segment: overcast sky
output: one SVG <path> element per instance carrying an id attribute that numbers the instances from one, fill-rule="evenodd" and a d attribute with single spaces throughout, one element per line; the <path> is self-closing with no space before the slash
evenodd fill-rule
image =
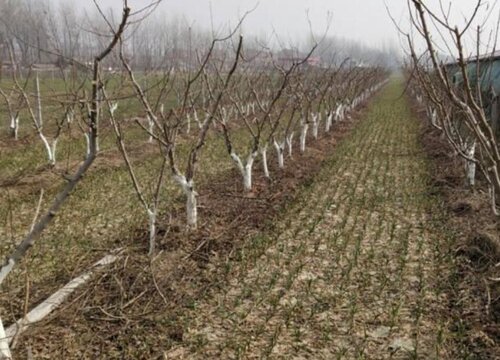
<path id="1" fill-rule="evenodd" d="M 158 11 L 167 13 L 171 16 L 179 16 L 186 19 L 187 23 L 193 23 L 203 27 L 210 27 L 212 17 L 216 27 L 222 24 L 235 24 L 244 12 L 256 7 L 246 20 L 244 27 L 244 33 L 257 35 L 265 33 L 270 34 L 274 28 L 281 38 L 294 40 L 306 37 L 309 32 L 308 16 L 311 21 L 314 32 L 318 34 L 323 33 L 327 25 L 328 14 L 331 14 L 331 26 L 328 34 L 340 36 L 359 41 L 372 46 L 379 46 L 391 41 L 398 42 L 397 32 L 387 12 L 386 6 L 397 21 L 403 28 L 408 29 L 407 5 L 405 0 L 239 0 L 164 0 Z M 453 21 L 458 24 L 463 23 L 464 15 L 470 14 L 477 0 L 442 0 L 446 8 L 451 4 L 451 12 Z M 97 0 L 103 8 L 113 7 L 119 11 L 122 5 L 122 0 Z M 93 0 L 57 0 L 65 3 L 69 2 L 85 6 L 90 9 L 93 5 Z M 138 9 L 152 0 L 129 0 L 129 6 L 133 9 Z M 485 4 L 481 18 L 485 19 L 485 15 L 494 2 L 493 0 L 484 0 Z M 490 27 L 495 28 L 497 14 L 496 9 L 489 21 Z M 439 0 L 427 0 L 426 3 L 438 10 Z"/>

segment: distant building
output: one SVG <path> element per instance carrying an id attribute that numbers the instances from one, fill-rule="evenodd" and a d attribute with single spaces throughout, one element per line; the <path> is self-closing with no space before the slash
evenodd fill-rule
<path id="1" fill-rule="evenodd" d="M 302 62 L 307 56 L 307 54 L 301 53 L 296 50 L 290 49 L 285 49 L 277 53 L 277 57 L 279 65 L 285 67 L 289 67 L 294 64 Z M 310 56 L 303 65 L 308 66 L 319 67 L 321 64 L 321 58 L 318 56 Z"/>

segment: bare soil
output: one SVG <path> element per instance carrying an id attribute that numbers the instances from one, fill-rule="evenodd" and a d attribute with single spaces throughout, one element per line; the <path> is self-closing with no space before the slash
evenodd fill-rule
<path id="1" fill-rule="evenodd" d="M 454 319 L 453 327 L 457 335 L 456 354 L 457 358 L 479 359 L 500 359 L 500 226 L 499 219 L 493 215 L 489 203 L 487 188 L 484 178 L 479 173 L 476 188 L 472 189 L 466 185 L 464 178 L 464 167 L 462 161 L 452 154 L 452 150 L 443 137 L 424 118 L 425 114 L 414 104 L 414 110 L 422 120 L 421 140 L 431 164 L 431 182 L 432 188 L 442 202 L 443 216 L 441 220 L 449 230 L 454 240 L 452 248 L 455 263 L 454 272 L 450 274 L 448 290 L 450 294 L 448 307 L 451 315 Z"/>
<path id="2" fill-rule="evenodd" d="M 243 192 L 240 174 L 234 169 L 215 179 L 209 179 L 199 190 L 199 215 L 201 222 L 198 231 L 185 232 L 183 207 L 179 206 L 170 213 L 165 215 L 159 231 L 158 254 L 151 263 L 145 256 L 148 234 L 144 230 L 148 226 L 133 231 L 128 239 L 117 239 L 116 246 L 127 245 L 127 253 L 120 261 L 46 320 L 27 331 L 19 340 L 17 350 L 19 356 L 24 356 L 29 348 L 35 356 L 55 358 L 89 358 L 104 357 L 149 358 L 162 355 L 165 348 L 184 337 L 177 321 L 181 314 L 190 308 L 210 290 L 225 282 L 224 265 L 230 263 L 241 256 L 241 250 L 249 239 L 274 229 L 275 220 L 314 179 L 328 158 L 334 153 L 337 143 L 348 134 L 359 120 L 364 110 L 363 106 L 349 121 L 335 124 L 330 134 L 323 135 L 316 143 L 311 140 L 305 154 L 300 154 L 296 148 L 292 159 L 285 158 L 285 169 L 278 168 L 274 152 L 268 155 L 272 180 L 264 178 L 259 161 L 255 165 L 253 192 L 247 193 Z M 54 290 L 53 286 L 31 289 L 30 303 L 40 302 Z M 106 156 L 104 161 L 112 160 L 113 156 Z M 179 198 L 175 203 L 182 204 L 183 198 Z M 17 317 L 22 314 L 16 313 L 12 317 Z"/>

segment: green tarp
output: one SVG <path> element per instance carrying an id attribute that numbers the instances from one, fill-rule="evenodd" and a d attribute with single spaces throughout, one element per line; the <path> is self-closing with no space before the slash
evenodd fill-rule
<path id="1" fill-rule="evenodd" d="M 472 62 L 467 65 L 467 75 L 472 88 L 480 86 L 484 101 L 491 96 L 491 89 L 494 88 L 496 95 L 500 94 L 500 59 L 496 59 L 494 60 L 484 60 L 479 63 L 479 70 L 477 62 Z M 451 81 L 457 86 L 463 86 L 463 75 L 461 70 L 456 66 L 449 66 L 447 70 Z M 479 76 L 479 82 L 478 79 L 478 74 Z"/>

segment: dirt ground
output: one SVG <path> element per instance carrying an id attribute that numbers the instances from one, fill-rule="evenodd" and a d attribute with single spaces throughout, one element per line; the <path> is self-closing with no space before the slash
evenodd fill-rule
<path id="1" fill-rule="evenodd" d="M 418 126 L 410 114 L 407 103 L 399 98 L 401 86 L 392 84 L 374 104 L 354 132 L 339 147 L 302 200 L 301 205 L 283 215 L 263 254 L 232 265 L 227 285 L 215 290 L 183 317 L 183 340 L 166 352 L 166 358 L 214 358 L 333 359 L 337 358 L 404 359 L 453 359 L 448 347 L 451 340 L 446 313 L 447 295 L 439 281 L 449 273 L 451 258 L 441 251 L 448 247 L 447 240 L 428 214 L 433 202 L 428 193 L 427 163 L 418 142 Z"/>
<path id="2" fill-rule="evenodd" d="M 285 162 L 286 170 L 277 169 L 274 156 L 270 157 L 272 181 L 265 180 L 257 163 L 253 193 L 242 193 L 239 174 L 235 170 L 209 180 L 200 190 L 200 231 L 186 234 L 182 225 L 182 207 L 166 215 L 158 254 L 151 262 L 144 255 L 147 234 L 139 230 L 130 235 L 128 247 L 122 259 L 78 293 L 51 317 L 30 329 L 18 339 L 17 356 L 24 357 L 30 351 L 37 358 L 218 359 L 449 359 L 476 358 L 467 341 L 469 335 L 457 327 L 457 314 L 450 308 L 458 306 L 456 292 L 470 288 L 457 281 L 456 233 L 451 232 L 443 197 L 433 177 L 433 159 L 421 144 L 420 126 L 408 102 L 401 94 L 403 86 L 394 80 L 362 112 L 355 114 L 353 120 L 335 126 L 333 133 L 310 145 L 305 155 L 295 153 L 293 161 Z"/>
<path id="3" fill-rule="evenodd" d="M 311 140 L 305 154 L 300 154 L 295 147 L 293 159 L 285 158 L 285 169 L 279 169 L 273 152 L 268 155 L 272 180 L 264 178 L 259 161 L 255 164 L 254 184 L 252 193 L 243 192 L 239 173 L 234 169 L 204 180 L 199 189 L 199 215 L 201 222 L 198 231 L 187 233 L 184 229 L 184 209 L 179 204 L 160 221 L 158 254 L 151 263 L 145 256 L 148 235 L 145 231 L 146 226 L 116 240 L 115 247 L 127 247 L 126 252 L 120 261 L 67 303 L 51 317 L 28 330 L 20 339 L 16 348 L 20 356 L 25 356 L 29 349 L 35 356 L 67 358 L 154 358 L 162 355 L 164 349 L 173 346 L 184 334 L 178 323 L 179 316 L 210 291 L 226 280 L 228 264 L 240 261 L 243 252 L 248 251 L 257 254 L 265 250 L 266 242 L 258 243 L 255 239 L 272 231 L 285 210 L 294 206 L 296 200 L 313 182 L 317 174 L 335 150 L 340 140 L 347 136 L 360 119 L 364 110 L 364 105 L 348 121 L 335 124 L 331 133 L 322 135 L 316 143 Z M 30 289 L 30 307 L 47 297 L 61 279 L 54 279 L 49 286 L 38 285 Z M 10 317 L 17 318 L 21 315 L 24 287 L 19 287 L 19 304 L 11 309 Z M 178 198 L 175 203 L 182 204 L 184 198 Z"/>
<path id="4" fill-rule="evenodd" d="M 422 128 L 421 141 L 431 162 L 431 185 L 441 201 L 442 215 L 441 221 L 452 233 L 454 240 L 451 250 L 454 255 L 454 270 L 448 279 L 449 305 L 450 316 L 454 318 L 452 328 L 456 331 L 455 354 L 456 358 L 479 359 L 500 359 L 500 224 L 498 218 L 491 211 L 487 189 L 484 178 L 479 172 L 475 190 L 471 189 L 464 181 L 464 165 L 452 152 L 445 140 L 437 130 L 428 125 Z M 421 118 L 425 114 L 415 105 L 414 110 Z"/>

